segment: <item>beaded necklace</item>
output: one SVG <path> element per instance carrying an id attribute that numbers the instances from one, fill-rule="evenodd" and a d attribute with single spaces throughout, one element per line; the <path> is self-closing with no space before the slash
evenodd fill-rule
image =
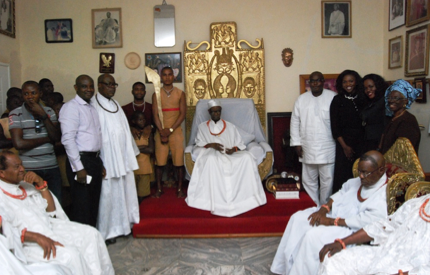
<path id="1" fill-rule="evenodd" d="M 361 192 L 363 185 L 361 185 L 357 192 L 357 198 L 359 202 L 363 202 L 367 200 L 367 198 L 365 199 L 364 200 L 361 196 Z M 378 190 L 388 182 L 388 176 L 384 184 L 379 187 Z"/>
<path id="2" fill-rule="evenodd" d="M 5 194 L 8 196 L 13 197 L 11 198 L 23 200 L 27 197 L 27 193 L 25 189 L 21 186 L 19 186 L 19 189 L 21 189 L 23 193 L 20 195 L 14 195 L 6 191 L 0 187 L 0 188 L 3 192 Z"/>
<path id="3" fill-rule="evenodd" d="M 427 222 L 430 222 L 430 215 L 425 212 L 425 208 L 430 199 L 428 198 L 427 198 L 424 203 L 420 206 L 419 214 L 422 219 Z"/>
<path id="4" fill-rule="evenodd" d="M 98 99 L 97 94 L 96 95 L 96 100 L 100 107 L 104 110 L 110 113 L 117 113 L 119 109 L 119 106 L 115 103 L 117 102 L 113 101 L 117 108 L 116 111 L 112 111 L 108 110 L 101 105 Z"/>
<path id="5" fill-rule="evenodd" d="M 354 106 L 356 111 L 358 112 L 358 108 L 354 100 L 358 97 L 358 94 L 357 94 L 354 96 L 348 96 L 345 94 L 344 93 L 344 97 L 347 99 L 351 100 Z"/>
<path id="6" fill-rule="evenodd" d="M 211 135 L 218 136 L 220 135 L 225 131 L 226 127 L 226 122 L 222 119 L 221 119 L 223 123 L 223 128 L 218 134 L 212 133 L 209 126 L 210 120 L 207 121 L 207 125 L 210 133 Z"/>
<path id="7" fill-rule="evenodd" d="M 145 102 L 145 101 L 141 104 L 135 104 L 134 101 L 132 103 L 133 111 L 137 111 L 135 110 L 135 106 L 139 107 L 143 105 L 144 106 L 142 112 L 141 110 L 142 114 L 144 112 L 146 107 Z"/>

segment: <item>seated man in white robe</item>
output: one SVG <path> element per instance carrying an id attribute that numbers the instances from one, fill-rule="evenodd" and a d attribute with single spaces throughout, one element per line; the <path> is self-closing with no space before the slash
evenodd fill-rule
<path id="1" fill-rule="evenodd" d="M 14 213 L 13 218 L 10 222 L 13 229 L 3 233 L 8 238 L 14 238 L 8 232 L 20 232 L 20 238 L 23 245 L 22 249 L 27 264 L 38 263 L 51 263 L 56 265 L 63 266 L 67 269 L 73 270 L 73 274 L 115 274 L 112 265 L 105 243 L 99 232 L 92 227 L 69 221 L 57 200 L 50 192 L 46 182 L 36 174 L 30 171 L 26 173 L 19 157 L 9 151 L 2 151 L 0 155 L 0 213 Z"/>
<path id="2" fill-rule="evenodd" d="M 430 206 L 428 203 L 430 199 L 430 195 L 426 195 L 421 197 L 409 200 L 402 205 L 396 212 L 387 218 L 372 223 L 367 225 L 362 229 L 351 235 L 343 239 L 336 239 L 334 243 L 326 244 L 320 252 L 320 261 L 323 262 L 320 267 L 319 274 L 346 274 L 350 275 L 359 274 L 413 274 L 426 275 L 430 274 Z M 371 242 L 371 244 L 351 247 L 352 245 Z"/>
<path id="3" fill-rule="evenodd" d="M 343 238 L 371 223 L 387 216 L 386 191 L 387 178 L 384 158 L 382 154 L 376 151 L 370 151 L 362 155 L 358 164 L 359 177 L 348 180 L 339 191 L 331 196 L 328 203 L 319 208 L 314 207 L 295 213 L 290 219 L 283 236 L 271 267 L 271 271 L 276 274 L 306 274 L 310 275 L 317 274 L 319 265 L 319 251 L 323 245 L 337 238 Z M 349 274 L 347 273 L 331 273 L 335 274 Z"/>
<path id="4" fill-rule="evenodd" d="M 266 198 L 261 181 L 259 176 L 257 164 L 253 156 L 249 152 L 243 151 L 246 147 L 243 143 L 240 134 L 234 125 L 221 119 L 221 111 L 222 109 L 218 100 L 209 100 L 208 107 L 211 120 L 210 120 L 199 125 L 196 140 L 196 147 L 201 150 L 197 158 L 190 181 L 186 201 L 190 207 L 211 211 L 211 214 L 228 217 L 232 217 L 248 211 L 266 203 Z"/>

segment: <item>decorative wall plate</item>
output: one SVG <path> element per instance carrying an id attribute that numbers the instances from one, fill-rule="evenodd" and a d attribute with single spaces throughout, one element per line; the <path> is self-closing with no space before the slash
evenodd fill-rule
<path id="1" fill-rule="evenodd" d="M 136 69 L 140 66 L 141 62 L 141 58 L 140 57 L 137 53 L 133 52 L 129 52 L 125 57 L 124 62 L 127 68 L 132 69 L 132 70 Z"/>

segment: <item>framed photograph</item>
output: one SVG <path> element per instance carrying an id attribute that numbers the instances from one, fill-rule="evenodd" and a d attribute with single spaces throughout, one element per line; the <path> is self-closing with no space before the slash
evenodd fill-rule
<path id="1" fill-rule="evenodd" d="M 145 54 L 145 66 L 149 67 L 155 71 L 161 76 L 161 69 L 168 66 L 172 68 L 175 77 L 174 82 L 177 83 L 182 83 L 182 61 L 180 52 L 176 52 L 172 53 L 149 53 Z M 146 79 L 146 83 L 150 83 L 147 78 Z"/>
<path id="2" fill-rule="evenodd" d="M 405 66 L 405 76 L 415 76 L 426 75 L 428 74 L 429 44 L 429 25 L 425 25 L 408 31 L 406 33 L 406 43 Z"/>
<path id="3" fill-rule="evenodd" d="M 50 20 L 45 20 L 45 39 L 46 43 L 66 43 L 73 42 L 73 38 L 72 19 L 48 19 Z"/>
<path id="4" fill-rule="evenodd" d="M 406 15 L 405 10 L 406 12 L 406 0 L 390 0 L 389 7 L 389 31 L 393 30 L 401 26 L 405 25 L 405 21 Z"/>
<path id="5" fill-rule="evenodd" d="M 391 69 L 398 68 L 402 67 L 403 44 L 402 36 L 398 36 L 389 40 L 389 53 L 388 68 Z"/>
<path id="6" fill-rule="evenodd" d="M 301 175 L 301 166 L 294 148 L 290 147 L 290 130 L 291 112 L 277 112 L 273 113 L 267 113 L 268 131 L 268 142 L 273 150 L 274 160 L 273 173 L 281 173 L 282 171 L 295 172 Z"/>
<path id="7" fill-rule="evenodd" d="M 418 89 L 422 89 L 422 93 L 416 98 L 416 102 L 421 103 L 425 103 L 427 102 L 426 97 L 426 89 L 427 83 L 426 78 L 417 78 L 413 80 L 415 81 L 414 82 L 413 86 Z"/>
<path id="8" fill-rule="evenodd" d="M 322 8 L 321 17 L 322 21 L 321 25 L 322 33 L 322 38 L 351 38 L 352 34 L 351 5 L 351 1 L 321 1 Z"/>
<path id="9" fill-rule="evenodd" d="M 109 8 L 105 9 L 92 9 L 92 42 L 93 48 L 121 48 L 123 44 L 122 41 L 122 29 L 121 12 L 121 8 Z"/>
<path id="10" fill-rule="evenodd" d="M 323 74 L 325 80 L 324 84 L 324 88 L 327 89 L 337 92 L 336 87 L 336 80 L 339 75 L 340 74 Z M 309 82 L 310 74 L 302 74 L 304 75 L 299 75 L 300 87 L 300 94 L 310 91 L 310 84 Z"/>
<path id="11" fill-rule="evenodd" d="M 406 26 L 412 26 L 428 20 L 430 19 L 429 5 L 430 1 L 430 0 L 407 0 L 407 11 L 406 22 Z"/>
<path id="12" fill-rule="evenodd" d="M 113 53 L 100 53 L 99 62 L 99 72 L 102 73 L 106 73 L 113 74 L 115 71 L 115 54 Z"/>
<path id="13" fill-rule="evenodd" d="M 15 32 L 15 0 L 4 0 L 0 1 L 0 33 L 11 37 L 14 38 L 16 37 Z"/>

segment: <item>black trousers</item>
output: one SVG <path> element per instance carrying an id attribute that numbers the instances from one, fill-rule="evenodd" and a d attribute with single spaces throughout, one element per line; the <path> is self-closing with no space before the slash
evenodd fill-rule
<path id="1" fill-rule="evenodd" d="M 96 156 L 81 155 L 81 161 L 88 175 L 92 176 L 91 184 L 83 184 L 78 182 L 74 179 L 76 174 L 72 169 L 68 158 L 66 162 L 66 171 L 68 180 L 70 184 L 72 204 L 71 205 L 71 215 L 70 219 L 73 221 L 89 225 L 96 227 L 99 205 L 101 189 L 103 164 L 99 156 L 95 157 Z"/>

